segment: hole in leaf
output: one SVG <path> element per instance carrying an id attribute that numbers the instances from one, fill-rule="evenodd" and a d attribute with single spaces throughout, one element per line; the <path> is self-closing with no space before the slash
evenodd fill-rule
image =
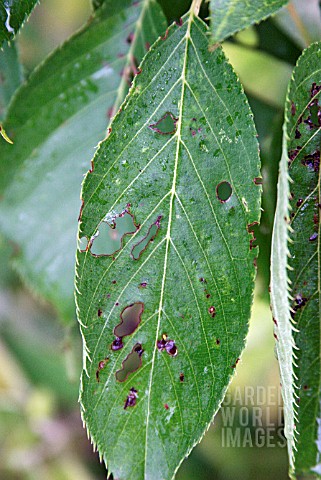
<path id="1" fill-rule="evenodd" d="M 125 409 L 128 407 L 132 407 L 136 405 L 136 400 L 138 397 L 138 391 L 134 388 L 132 387 L 130 390 L 129 394 L 125 402 L 124 409 Z"/>
<path id="2" fill-rule="evenodd" d="M 167 350 L 166 351 L 167 353 L 172 356 L 176 356 L 177 354 L 177 348 L 175 344 L 175 341 L 173 340 L 168 339 L 166 334 L 162 334 L 162 339 L 157 341 L 157 347 L 159 351 Z"/>
<path id="3" fill-rule="evenodd" d="M 225 181 L 224 181 L 217 185 L 216 190 L 216 194 L 218 199 L 223 203 L 228 201 L 232 194 L 232 188 L 229 182 Z"/>
<path id="4" fill-rule="evenodd" d="M 116 372 L 116 379 L 120 382 L 124 382 L 130 374 L 134 372 L 141 367 L 142 363 L 142 355 L 144 351 L 141 344 L 137 343 L 133 348 L 131 352 L 125 359 L 122 363 L 122 368 Z"/>
<path id="5" fill-rule="evenodd" d="M 216 308 L 214 306 L 210 306 L 208 310 L 208 312 L 213 319 L 216 315 Z"/>
<path id="6" fill-rule="evenodd" d="M 87 251 L 88 243 L 88 239 L 86 237 L 82 237 L 79 239 L 78 248 L 81 251 L 79 252 L 83 252 Z"/>
<path id="7" fill-rule="evenodd" d="M 176 130 L 176 126 L 178 119 L 171 112 L 167 112 L 159 121 L 154 124 L 149 125 L 149 128 L 154 131 L 161 134 L 174 134 Z"/>
<path id="8" fill-rule="evenodd" d="M 134 260 L 138 260 L 145 249 L 147 248 L 148 244 L 154 240 L 157 234 L 160 227 L 160 221 L 162 217 L 163 216 L 159 216 L 154 224 L 151 225 L 146 236 L 136 244 L 132 247 L 131 255 Z"/>
<path id="9" fill-rule="evenodd" d="M 121 321 L 114 329 L 114 333 L 116 337 L 123 338 L 124 336 L 131 335 L 135 331 L 139 324 L 141 320 L 141 316 L 144 310 L 144 305 L 141 301 L 128 306 L 124 308 L 120 315 Z"/>
<path id="10" fill-rule="evenodd" d="M 91 238 L 90 245 L 91 243 L 90 250 L 91 254 L 95 256 L 112 256 L 123 247 L 123 240 L 125 235 L 132 235 L 138 230 L 139 226 L 135 224 L 134 216 L 126 210 L 123 213 L 113 218 L 110 223 L 105 220 L 101 222 L 96 234 Z"/>

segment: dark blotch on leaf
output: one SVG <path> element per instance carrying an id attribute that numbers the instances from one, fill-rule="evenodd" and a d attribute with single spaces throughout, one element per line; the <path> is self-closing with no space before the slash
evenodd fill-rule
<path id="1" fill-rule="evenodd" d="M 247 226 L 247 230 L 250 235 L 251 235 L 250 242 L 250 250 L 257 247 L 257 245 L 255 245 L 256 237 L 255 238 L 255 233 L 254 229 L 260 224 L 258 222 L 254 222 L 248 225 Z M 287 222 L 287 219 L 286 220 Z"/>
<path id="2" fill-rule="evenodd" d="M 230 198 L 232 194 L 232 188 L 229 182 L 225 181 L 224 181 L 217 185 L 216 190 L 216 195 L 222 204 L 223 203 L 227 202 Z"/>
<path id="3" fill-rule="evenodd" d="M 213 319 L 216 315 L 216 310 L 214 306 L 210 306 L 212 307 L 209 307 L 208 312 Z"/>
<path id="4" fill-rule="evenodd" d="M 185 377 L 183 373 L 180 373 L 180 382 L 184 382 Z"/>
<path id="5" fill-rule="evenodd" d="M 166 334 L 162 334 L 162 339 L 157 341 L 157 347 L 159 351 L 167 350 L 166 351 L 167 353 L 172 356 L 176 356 L 177 354 L 177 348 L 175 344 L 175 341 L 173 340 L 168 339 Z"/>
<path id="6" fill-rule="evenodd" d="M 111 348 L 114 352 L 115 351 L 119 350 L 123 348 L 122 338 L 120 337 L 116 337 L 116 338 L 112 343 Z"/>
<path id="7" fill-rule="evenodd" d="M 130 390 L 129 394 L 125 402 L 124 409 L 127 409 L 127 407 L 132 407 L 136 405 L 136 401 L 138 397 L 138 391 L 134 388 L 132 387 Z"/>
<path id="8" fill-rule="evenodd" d="M 302 164 L 315 172 L 319 172 L 320 162 L 320 152 L 321 151 L 317 150 L 311 154 L 305 156 L 302 160 Z"/>
<path id="9" fill-rule="evenodd" d="M 301 198 L 299 198 L 296 204 L 297 207 L 300 207 L 302 205 L 303 201 L 303 199 Z"/>
<path id="10" fill-rule="evenodd" d="M 149 125 L 149 128 L 157 133 L 166 135 L 173 134 L 174 134 L 176 130 L 176 126 L 178 119 L 171 112 L 167 112 L 159 121 L 154 124 Z"/>
<path id="11" fill-rule="evenodd" d="M 102 311 L 101 309 L 98 309 L 98 314 L 97 312 L 99 318 L 100 317 L 101 317 L 103 312 Z"/>

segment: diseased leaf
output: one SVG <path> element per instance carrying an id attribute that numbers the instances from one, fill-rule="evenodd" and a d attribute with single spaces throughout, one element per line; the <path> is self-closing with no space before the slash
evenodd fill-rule
<path id="1" fill-rule="evenodd" d="M 80 206 L 79 192 L 83 174 L 87 171 L 96 145 L 104 136 L 109 119 L 126 94 L 137 64 L 149 46 L 165 28 L 165 20 L 155 0 L 146 0 L 141 2 L 123 1 L 121 5 L 109 1 L 101 10 L 97 10 L 91 22 L 51 56 L 42 66 L 33 73 L 28 81 L 19 91 L 10 107 L 4 128 L 15 145 L 7 145 L 1 138 L 0 161 L 0 189 L 2 197 L 0 204 L 0 230 L 19 246 L 19 255 L 16 261 L 16 267 L 36 291 L 54 303 L 65 320 L 74 318 L 74 303 L 73 286 L 77 220 Z"/>
<path id="2" fill-rule="evenodd" d="M 38 2 L 38 0 L 0 0 L 0 48 L 5 40 L 9 40 L 13 38 L 16 34 L 35 6 Z"/>
<path id="3" fill-rule="evenodd" d="M 321 60 L 321 43 L 313 45 L 303 53 L 299 60 L 289 87 L 284 127 L 283 152 L 280 168 L 277 205 L 272 245 L 271 296 L 274 316 L 276 345 L 280 367 L 285 413 L 285 431 L 288 441 L 288 446 L 291 469 L 294 475 L 308 474 L 321 476 L 320 449 L 320 399 L 321 393 L 320 328 L 320 179 L 321 113 L 321 74 L 318 66 Z"/>
<path id="4" fill-rule="evenodd" d="M 7 107 L 11 98 L 13 94 L 20 85 L 22 80 L 22 73 L 14 41 L 9 44 L 5 44 L 0 52 L 0 121 L 3 120 Z"/>
<path id="5" fill-rule="evenodd" d="M 82 416 L 93 441 L 115 479 L 171 479 L 183 459 L 204 434 L 220 404 L 239 359 L 247 332 L 253 291 L 255 250 L 252 230 L 259 217 L 261 187 L 254 182 L 259 176 L 258 148 L 252 116 L 242 88 L 220 48 L 209 53 L 207 25 L 191 14 L 169 28 L 165 38 L 158 40 L 145 57 L 130 93 L 113 122 L 110 135 L 101 145 L 94 158 L 93 169 L 86 177 L 82 193 L 84 203 L 80 225 L 76 288 L 79 319 L 84 340 L 84 365 L 81 394 Z M 111 252 L 107 241 L 104 251 L 94 254 L 95 243 L 106 229 L 121 242 Z M 118 222 L 126 216 L 129 220 L 128 227 L 121 232 Z"/>
<path id="6" fill-rule="evenodd" d="M 210 0 L 211 31 L 213 42 L 221 42 L 226 38 L 239 31 L 255 23 L 257 23 L 271 15 L 284 6 L 288 0 Z"/>

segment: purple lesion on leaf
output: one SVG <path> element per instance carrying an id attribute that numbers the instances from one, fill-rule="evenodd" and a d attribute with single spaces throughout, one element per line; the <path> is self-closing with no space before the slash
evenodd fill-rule
<path id="1" fill-rule="evenodd" d="M 124 405 L 124 409 L 126 409 L 129 407 L 133 407 L 137 404 L 136 403 L 138 396 L 138 392 L 133 386 L 130 390 Z"/>
<path id="2" fill-rule="evenodd" d="M 288 151 L 288 165 L 290 166 L 292 163 L 296 158 L 299 154 L 303 147 L 301 146 L 297 146 L 297 147 Z"/>
<path id="3" fill-rule="evenodd" d="M 178 120 L 171 112 L 166 112 L 164 116 L 160 118 L 157 122 L 148 126 L 153 131 L 162 135 L 171 135 L 175 133 Z"/>
<path id="4" fill-rule="evenodd" d="M 255 244 L 256 239 L 255 234 L 255 230 L 254 230 L 259 224 L 260 223 L 256 221 L 247 225 L 247 231 L 250 235 L 250 251 L 258 246 Z"/>
<path id="5" fill-rule="evenodd" d="M 208 311 L 209 315 L 213 318 L 215 317 L 217 312 L 216 313 L 216 308 L 214 306 L 210 306 L 208 309 Z"/>
<path id="6" fill-rule="evenodd" d="M 303 157 L 302 162 L 302 164 L 315 172 L 319 172 L 320 162 L 320 150 L 316 150 L 316 151 Z"/>
<path id="7" fill-rule="evenodd" d="M 294 116 L 296 112 L 296 106 L 294 102 L 292 100 L 291 105 L 291 115 Z"/>
<path id="8" fill-rule="evenodd" d="M 136 343 L 132 350 L 122 363 L 122 368 L 116 372 L 115 376 L 117 381 L 122 382 L 126 381 L 126 380 L 130 374 L 135 372 L 141 367 L 142 363 L 142 356 L 144 352 L 141 343 Z"/>
<path id="9" fill-rule="evenodd" d="M 175 24 L 180 27 L 183 25 L 183 21 L 182 18 L 177 19 L 179 20 L 175 20 Z"/>
<path id="10" fill-rule="evenodd" d="M 160 216 L 158 216 L 156 221 L 151 225 L 146 235 L 137 243 L 133 246 L 131 251 L 131 255 L 134 260 L 139 260 L 140 257 L 144 251 L 145 251 L 151 241 L 152 243 L 155 238 L 160 228 L 160 222 L 162 218 L 161 214 Z"/>
<path id="11" fill-rule="evenodd" d="M 190 126 L 189 128 L 190 132 L 193 137 L 196 136 L 197 133 L 201 133 L 202 129 L 202 128 L 197 126 L 197 120 L 194 116 L 191 120 Z"/>
<path id="12" fill-rule="evenodd" d="M 131 334 L 134 333 L 141 321 L 141 319 L 144 309 L 144 303 L 140 302 L 137 302 L 125 307 L 122 311 L 120 315 L 121 321 L 114 329 L 114 333 L 116 337 L 120 337 L 122 338 Z"/>
<path id="13" fill-rule="evenodd" d="M 316 82 L 313 82 L 311 88 L 310 93 L 310 97 L 313 98 L 321 91 L 321 85 L 317 85 Z"/>
<path id="14" fill-rule="evenodd" d="M 111 350 L 116 351 L 122 349 L 123 347 L 122 337 L 116 337 L 114 341 L 112 342 L 111 346 Z"/>
<path id="15" fill-rule="evenodd" d="M 162 352 L 163 351 L 165 350 L 170 356 L 176 356 L 178 351 L 174 340 L 168 339 L 168 338 L 167 334 L 163 334 L 161 340 L 158 340 L 157 342 L 157 346 L 158 350 Z"/>
<path id="16" fill-rule="evenodd" d="M 318 233 L 316 232 L 315 232 L 310 236 L 309 241 L 312 242 L 316 241 L 318 237 Z"/>
<path id="17" fill-rule="evenodd" d="M 125 235 L 133 235 L 141 226 L 135 222 L 134 215 L 130 213 L 130 208 L 128 205 L 123 212 L 111 218 L 111 220 L 103 220 L 100 224 L 95 234 L 90 238 L 89 247 L 90 253 L 95 257 L 100 257 L 104 256 L 108 257 L 112 257 L 123 248 Z"/>

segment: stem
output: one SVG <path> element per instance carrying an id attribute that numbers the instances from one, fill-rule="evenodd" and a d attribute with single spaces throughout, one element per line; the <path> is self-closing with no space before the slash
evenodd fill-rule
<path id="1" fill-rule="evenodd" d="M 202 0 L 193 0 L 191 7 L 191 13 L 192 11 L 194 15 L 197 16 L 199 15 L 200 8 L 202 3 Z"/>

